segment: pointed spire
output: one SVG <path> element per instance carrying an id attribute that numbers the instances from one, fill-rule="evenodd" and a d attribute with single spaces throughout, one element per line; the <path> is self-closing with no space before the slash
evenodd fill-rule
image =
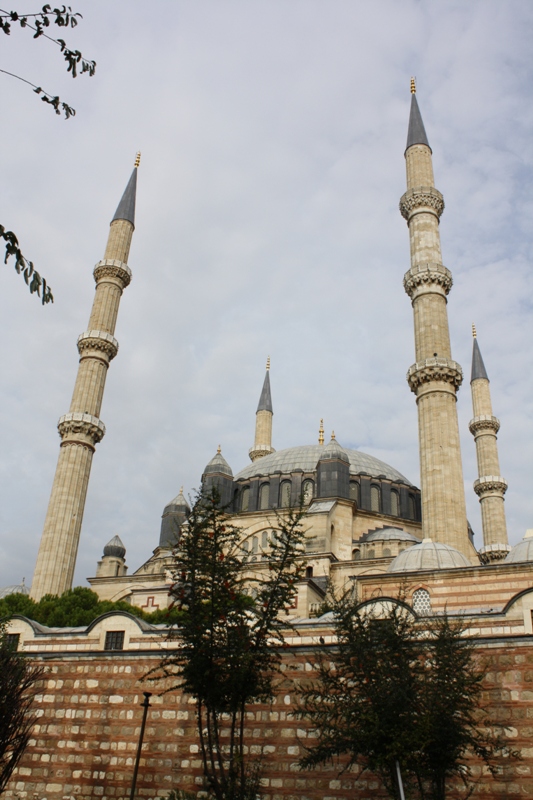
<path id="1" fill-rule="evenodd" d="M 471 382 L 477 379 L 484 379 L 488 380 L 488 376 L 486 370 L 481 354 L 477 339 L 477 335 L 475 327 L 473 325 L 473 352 L 472 359 Z"/>
<path id="2" fill-rule="evenodd" d="M 128 183 L 114 215 L 112 222 L 116 220 L 124 220 L 129 221 L 134 227 L 135 223 L 135 208 L 136 198 L 137 172 L 140 161 L 140 152 L 138 152 L 136 158 L 134 167 Z"/>
<path id="3" fill-rule="evenodd" d="M 418 144 L 422 144 L 430 147 L 424 126 L 416 97 L 416 85 L 413 77 L 411 80 L 411 106 L 406 150 L 413 145 Z"/>
<path id="4" fill-rule="evenodd" d="M 319 440 L 318 438 L 319 445 L 324 445 L 324 423 L 323 419 L 320 420 L 319 435 Z"/>
<path id="5" fill-rule="evenodd" d="M 271 394 L 269 373 L 270 369 L 270 356 L 267 361 L 267 365 L 265 378 L 259 402 L 257 409 L 257 412 L 262 411 L 266 411 L 273 413 Z"/>

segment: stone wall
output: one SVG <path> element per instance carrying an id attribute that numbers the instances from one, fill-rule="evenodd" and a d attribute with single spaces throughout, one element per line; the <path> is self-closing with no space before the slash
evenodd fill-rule
<path id="1" fill-rule="evenodd" d="M 138 796 L 146 798 L 165 796 L 171 788 L 202 790 L 202 769 L 195 732 L 194 702 L 172 690 L 161 697 L 142 678 L 159 660 L 156 650 L 123 651 L 104 653 L 98 650 L 69 652 L 65 648 L 37 656 L 49 667 L 45 687 L 36 702 L 38 718 L 30 745 L 5 796 L 49 800 L 92 798 L 127 800 L 129 793 L 142 715 L 142 691 L 153 690 L 147 724 L 138 781 Z M 375 800 L 383 796 L 378 780 L 368 773 L 340 773 L 337 765 L 302 773 L 297 764 L 310 734 L 305 724 L 291 717 L 297 682 L 313 675 L 313 649 L 307 645 L 288 649 L 272 706 L 258 705 L 251 707 L 246 735 L 252 753 L 264 753 L 263 800 Z M 473 765 L 482 780 L 474 796 L 480 800 L 490 800 L 510 796 L 533 797 L 533 650 L 530 637 L 480 639 L 479 655 L 488 665 L 484 696 L 494 720 L 508 725 L 510 743 L 522 752 L 523 760 L 510 764 L 504 761 L 496 781 Z"/>

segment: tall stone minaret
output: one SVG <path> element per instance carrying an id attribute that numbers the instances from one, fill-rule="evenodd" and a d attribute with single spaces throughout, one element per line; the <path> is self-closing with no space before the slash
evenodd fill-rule
<path id="1" fill-rule="evenodd" d="M 475 439 L 479 478 L 474 483 L 474 489 L 480 500 L 484 546 L 480 551 L 481 559 L 491 562 L 503 559 L 511 549 L 508 542 L 504 503 L 504 495 L 507 489 L 507 484 L 500 474 L 497 441 L 497 433 L 500 427 L 500 421 L 493 415 L 489 381 L 478 343 L 475 327 L 473 325 L 473 350 L 471 380 L 472 403 L 474 416 L 470 423 L 469 428 Z"/>
<path id="2" fill-rule="evenodd" d="M 111 223 L 104 259 L 97 264 L 94 270 L 96 289 L 88 330 L 79 336 L 77 344 L 80 357 L 78 372 L 69 412 L 60 418 L 58 428 L 61 439 L 59 456 L 30 595 L 37 601 L 46 594 L 58 595 L 72 586 L 80 533 L 90 472 L 95 446 L 105 435 L 105 426 L 99 418 L 109 362 L 117 355 L 118 345 L 114 335 L 120 299 L 132 276 L 127 262 L 134 226 L 137 172 L 140 155 L 138 154 L 133 172 Z"/>
<path id="3" fill-rule="evenodd" d="M 425 537 L 453 546 L 470 558 L 475 558 L 475 551 L 469 540 L 468 532 L 456 402 L 456 393 L 463 379 L 461 367 L 452 359 L 447 314 L 447 297 L 452 285 L 452 274 L 442 263 L 439 230 L 439 219 L 444 209 L 444 198 L 434 187 L 432 155 L 416 98 L 416 87 L 413 79 L 411 85 L 412 98 L 406 151 L 407 189 L 400 202 L 401 215 L 407 220 L 410 236 L 411 266 L 404 278 L 404 287 L 413 302 L 416 363 L 408 369 L 407 379 L 411 390 L 416 394 L 418 410 L 423 532 Z"/>
<path id="4" fill-rule="evenodd" d="M 249 451 L 249 455 L 252 461 L 275 452 L 272 446 L 272 423 L 273 413 L 269 375 L 270 369 L 270 357 L 267 357 L 266 373 L 262 390 L 256 414 L 255 438 L 254 445 Z"/>

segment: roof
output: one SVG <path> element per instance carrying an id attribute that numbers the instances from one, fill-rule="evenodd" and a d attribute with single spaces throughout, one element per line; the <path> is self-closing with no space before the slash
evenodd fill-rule
<path id="1" fill-rule="evenodd" d="M 412 93 L 411 98 L 411 105 L 406 150 L 413 145 L 418 144 L 423 144 L 430 147 L 424 125 L 422 119 L 415 93 Z"/>
<path id="2" fill-rule="evenodd" d="M 322 445 L 307 445 L 285 449 L 263 457 L 244 468 L 235 476 L 235 480 L 242 480 L 257 476 L 266 476 L 279 472 L 286 474 L 299 470 L 306 472 L 312 472 L 316 471 L 318 461 L 326 448 Z M 350 474 L 355 475 L 365 473 L 373 477 L 383 476 L 387 479 L 412 485 L 410 481 L 397 470 L 376 458 L 356 450 L 344 449 L 350 461 Z"/>
<path id="3" fill-rule="evenodd" d="M 18 593 L 20 594 L 29 595 L 29 590 L 25 583 L 11 585 L 1 588 L 0 589 L 0 599 L 5 597 L 9 595 Z"/>
<path id="4" fill-rule="evenodd" d="M 424 539 L 421 543 L 408 548 L 401 552 L 391 563 L 388 568 L 388 572 L 411 572 L 423 570 L 432 570 L 467 567 L 472 567 L 471 563 L 463 553 L 448 545 L 438 542 L 434 542 L 430 539 Z"/>
<path id="5" fill-rule="evenodd" d="M 265 410 L 273 413 L 271 394 L 270 382 L 269 375 L 269 370 L 267 370 L 266 373 L 262 390 L 259 402 L 257 409 L 257 412 Z"/>
<path id="6" fill-rule="evenodd" d="M 420 543 L 420 540 L 406 531 L 402 529 L 390 526 L 389 526 L 375 530 L 366 535 L 363 539 L 367 542 L 372 541 L 399 541 L 397 540 L 406 541 L 410 541 L 416 544 Z"/>
<path id="7" fill-rule="evenodd" d="M 528 530 L 523 540 L 514 546 L 505 558 L 504 563 L 515 563 L 533 561 L 533 530 Z"/>
<path id="8" fill-rule="evenodd" d="M 134 226 L 135 222 L 135 209 L 136 197 L 137 175 L 137 168 L 135 167 L 131 175 L 128 183 L 111 222 L 122 219 L 128 221 Z"/>
<path id="9" fill-rule="evenodd" d="M 204 470 L 204 475 L 221 473 L 233 477 L 233 473 L 228 463 L 222 455 L 221 452 L 217 452 L 213 458 L 209 461 Z"/>
<path id="10" fill-rule="evenodd" d="M 472 368 L 471 373 L 471 382 L 477 379 L 484 379 L 488 380 L 488 376 L 486 370 L 481 354 L 477 339 L 475 336 L 473 342 Z"/>

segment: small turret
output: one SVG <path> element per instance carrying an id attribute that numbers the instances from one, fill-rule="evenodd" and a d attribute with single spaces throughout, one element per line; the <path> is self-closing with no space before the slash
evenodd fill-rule
<path id="1" fill-rule="evenodd" d="M 318 487 L 317 496 L 320 498 L 349 498 L 349 475 L 350 463 L 348 454 L 335 438 L 335 433 L 332 432 L 331 440 L 324 448 L 317 465 L 317 477 Z"/>
<path id="2" fill-rule="evenodd" d="M 270 371 L 270 357 L 267 357 L 266 373 L 256 415 L 255 438 L 254 445 L 249 452 L 250 459 L 254 461 L 262 457 L 275 452 L 272 446 L 272 425 L 273 413 L 269 373 Z"/>
<path id="3" fill-rule="evenodd" d="M 479 551 L 482 559 L 489 562 L 502 560 L 506 557 L 510 549 L 508 542 L 504 504 L 504 496 L 508 485 L 500 473 L 497 443 L 497 435 L 501 422 L 493 415 L 490 391 L 490 384 L 477 339 L 476 328 L 472 325 L 473 345 L 471 382 L 472 399 L 474 416 L 468 427 L 475 440 L 478 469 L 478 478 L 474 483 L 474 490 L 480 499 L 484 547 Z"/>
<path id="4" fill-rule="evenodd" d="M 163 512 L 162 517 L 159 547 L 168 548 L 172 548 L 178 543 L 183 525 L 187 520 L 191 510 L 189 505 L 183 494 L 183 487 L 181 487 L 179 494 L 167 504 Z"/>
<path id="5" fill-rule="evenodd" d="M 96 577 L 118 577 L 126 575 L 128 569 L 125 563 L 126 548 L 118 535 L 115 535 L 104 547 L 102 559 L 97 563 Z"/>
<path id="6" fill-rule="evenodd" d="M 209 493 L 214 488 L 218 489 L 220 496 L 220 507 L 228 506 L 232 499 L 233 477 L 233 473 L 230 466 L 223 456 L 219 444 L 216 455 L 209 461 L 204 470 L 202 477 L 202 486 L 205 492 Z"/>

